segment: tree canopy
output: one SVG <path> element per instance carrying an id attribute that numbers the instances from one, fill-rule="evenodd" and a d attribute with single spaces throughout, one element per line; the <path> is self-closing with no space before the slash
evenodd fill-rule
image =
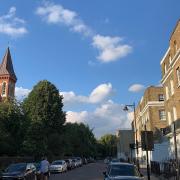
<path id="1" fill-rule="evenodd" d="M 51 146 L 52 138 L 52 136 L 57 136 L 57 137 L 62 135 L 63 124 L 65 123 L 65 117 L 66 119 L 65 113 L 62 108 L 63 108 L 63 104 L 62 100 L 63 98 L 59 93 L 58 89 L 51 83 L 49 81 L 43 80 L 45 81 L 41 81 L 36 85 L 35 85 L 33 89 L 30 93 L 28 97 L 24 100 L 23 105 L 26 117 L 30 120 L 30 125 L 27 131 L 27 134 L 24 141 L 24 147 L 25 151 L 36 155 L 36 156 L 40 156 L 44 154 L 53 154 L 53 146 Z M 61 138 L 57 138 L 53 140 L 56 141 L 56 148 L 62 149 L 61 148 L 63 143 L 59 142 Z M 60 149 L 59 152 L 61 152 Z"/>
<path id="2" fill-rule="evenodd" d="M 36 84 L 28 96 L 24 101 L 20 103 L 14 100 L 10 100 L 4 101 L 0 103 L 0 155 L 6 155 L 10 156 L 23 155 L 33 156 L 36 158 L 46 155 L 50 157 L 59 156 L 57 157 L 70 156 L 79 156 L 83 157 L 96 156 L 105 156 L 111 154 L 115 150 L 111 148 L 115 146 L 115 136 L 107 135 L 103 137 L 97 142 L 92 130 L 86 125 L 82 123 L 66 123 L 66 114 L 63 110 L 63 98 L 60 94 L 58 89 L 51 82 L 44 80 Z"/>

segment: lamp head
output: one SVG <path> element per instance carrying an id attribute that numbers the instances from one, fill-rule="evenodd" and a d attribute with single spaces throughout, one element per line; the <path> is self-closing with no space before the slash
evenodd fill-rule
<path id="1" fill-rule="evenodd" d="M 124 111 L 128 111 L 129 110 L 127 106 L 126 105 L 123 109 Z"/>

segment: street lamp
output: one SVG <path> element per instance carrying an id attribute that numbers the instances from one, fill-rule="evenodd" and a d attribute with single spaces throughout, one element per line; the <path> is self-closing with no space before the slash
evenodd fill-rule
<path id="1" fill-rule="evenodd" d="M 176 123 L 174 120 L 171 126 L 172 126 L 172 127 L 174 139 L 174 143 L 175 153 L 176 169 L 176 176 L 177 180 L 179 180 L 179 164 L 178 157 L 177 146 L 176 131 Z"/>
<path id="2" fill-rule="evenodd" d="M 137 131 L 136 117 L 135 108 L 135 101 L 133 104 L 125 105 L 126 106 L 122 109 L 125 111 L 128 111 L 129 110 L 128 106 L 129 107 L 133 108 L 134 116 L 134 124 L 135 128 L 134 126 L 135 130 L 135 143 L 136 155 L 137 153 L 136 158 L 136 163 L 139 171 L 139 166 L 138 153 L 139 155 L 138 146 Z"/>

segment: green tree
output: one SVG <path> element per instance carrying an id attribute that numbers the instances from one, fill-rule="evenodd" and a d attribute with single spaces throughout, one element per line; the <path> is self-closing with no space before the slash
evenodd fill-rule
<path id="1" fill-rule="evenodd" d="M 33 89 L 23 103 L 23 107 L 25 112 L 25 115 L 30 122 L 30 125 L 27 131 L 26 140 L 25 138 L 24 145 L 24 149 L 26 153 L 34 154 L 36 156 L 40 156 L 44 154 L 53 154 L 54 152 L 54 146 L 52 146 L 53 141 L 52 140 L 52 136 L 56 135 L 58 137 L 62 135 L 63 124 L 64 124 L 66 119 L 66 115 L 64 111 L 62 110 L 63 106 L 63 102 L 62 101 L 63 97 L 60 95 L 58 90 L 53 84 L 46 80 L 42 81 L 41 81 L 36 85 L 35 85 Z M 54 140 L 58 146 L 59 150 L 62 146 L 62 143 L 60 142 L 60 138 L 59 138 L 54 139 Z"/>
<path id="2" fill-rule="evenodd" d="M 24 114 L 21 107 L 21 104 L 17 102 L 14 100 L 5 101 L 0 103 L 0 155 L 10 155 L 10 156 L 14 155 L 21 154 L 22 147 L 22 143 L 25 135 L 25 130 L 28 125 L 24 117 Z"/>
<path id="3" fill-rule="evenodd" d="M 65 151 L 67 155 L 84 156 L 95 156 L 96 154 L 96 140 L 92 131 L 88 126 L 83 124 L 84 123 L 77 124 L 79 123 L 67 123 L 65 127 L 65 131 L 64 138 L 66 141 L 65 143 L 64 141 L 65 147 Z"/>
<path id="4" fill-rule="evenodd" d="M 112 156 L 116 156 L 117 150 L 117 140 L 115 135 L 109 134 L 105 134 L 107 135 L 102 136 L 98 142 L 99 144 L 100 150 L 99 150 L 104 157 L 109 156 L 114 157 Z"/>

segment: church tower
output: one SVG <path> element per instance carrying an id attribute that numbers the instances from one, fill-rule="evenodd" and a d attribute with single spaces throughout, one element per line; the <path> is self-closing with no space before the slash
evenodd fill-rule
<path id="1" fill-rule="evenodd" d="M 7 98 L 12 98 L 14 97 L 15 89 L 15 84 L 17 80 L 17 78 L 15 74 L 12 62 L 10 51 L 9 47 L 8 47 L 4 56 L 3 61 L 2 59 L 2 64 L 0 64 L 0 101 Z"/>

